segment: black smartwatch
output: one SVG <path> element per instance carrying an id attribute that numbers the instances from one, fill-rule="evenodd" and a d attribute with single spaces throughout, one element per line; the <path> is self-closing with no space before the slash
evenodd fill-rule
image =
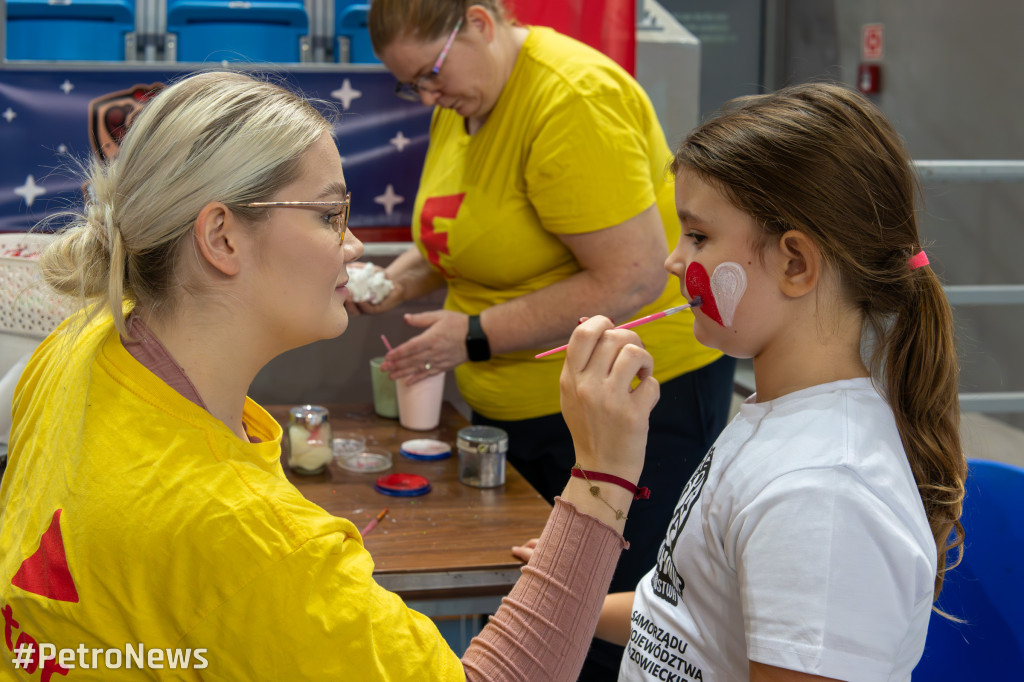
<path id="1" fill-rule="evenodd" d="M 482 328 L 479 315 L 471 315 L 469 318 L 468 332 L 466 338 L 466 347 L 469 360 L 475 362 L 486 361 L 491 358 L 491 353 L 487 337 Z"/>

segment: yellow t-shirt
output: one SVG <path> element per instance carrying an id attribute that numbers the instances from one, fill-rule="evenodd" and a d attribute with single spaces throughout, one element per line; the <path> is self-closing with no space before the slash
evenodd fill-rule
<path id="1" fill-rule="evenodd" d="M 46 680 L 39 662 L 15 670 L 14 649 L 30 643 L 68 650 L 66 679 L 305 680 L 465 680 L 462 666 L 431 621 L 373 582 L 373 563 L 354 526 L 307 501 L 286 479 L 280 465 L 281 428 L 259 405 L 247 400 L 243 418 L 248 432 L 262 442 L 244 443 L 219 421 L 161 381 L 128 354 L 108 314 L 90 323 L 76 336 L 66 334 L 72 319 L 43 342 L 28 364 L 15 394 L 9 467 L 0 488 L 0 609 L 7 634 L 0 658 L 0 680 Z M 61 679 L 58 659 L 47 663 L 52 680 Z"/>
<path id="2" fill-rule="evenodd" d="M 664 224 L 668 249 L 675 248 L 682 230 L 674 208 L 673 184 L 666 170 L 672 156 L 649 99 L 634 79 L 604 55 L 548 28 L 532 27 L 501 95 L 485 124 L 472 137 L 465 132 L 464 119 L 453 111 L 438 108 L 432 121 L 430 142 L 413 213 L 413 237 L 422 254 L 448 279 L 445 308 L 471 314 L 553 284 L 580 271 L 580 266 L 557 235 L 583 233 L 613 226 L 632 218 L 656 202 Z M 558 380 L 564 357 L 559 354 L 535 361 L 536 348 L 495 356 L 489 362 L 462 363 L 455 372 L 461 394 L 473 409 L 492 419 L 519 420 L 560 412 Z M 655 375 L 661 382 L 711 363 L 722 354 L 697 343 L 692 330 L 693 315 L 687 311 L 636 330 L 655 359 Z M 659 298 L 636 314 L 642 316 L 684 303 L 677 280 L 671 277 Z M 594 315 L 601 312 L 600 302 L 594 302 Z"/>

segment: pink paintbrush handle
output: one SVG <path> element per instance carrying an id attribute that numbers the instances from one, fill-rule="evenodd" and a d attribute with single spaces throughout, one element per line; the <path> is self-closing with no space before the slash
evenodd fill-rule
<path id="1" fill-rule="evenodd" d="M 535 359 L 539 359 L 556 353 L 567 349 L 568 345 L 566 344 L 535 355 Z"/>
<path id="2" fill-rule="evenodd" d="M 623 324 L 615 327 L 615 329 L 629 329 L 673 314 L 700 305 L 702 301 L 699 296 L 688 303 L 684 305 L 674 307 Z M 567 349 L 568 344 L 566 344 L 535 355 L 535 359 L 539 359 Z"/>
<path id="3" fill-rule="evenodd" d="M 360 535 L 364 536 L 375 528 L 388 512 L 388 508 L 386 506 L 382 511 L 363 528 Z"/>
<path id="4" fill-rule="evenodd" d="M 624 325 L 617 326 L 616 329 L 629 329 L 664 317 L 672 313 L 666 311 L 662 311 L 622 324 Z"/>

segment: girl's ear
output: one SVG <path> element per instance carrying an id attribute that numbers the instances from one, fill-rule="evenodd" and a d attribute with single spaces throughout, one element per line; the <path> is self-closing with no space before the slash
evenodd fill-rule
<path id="1" fill-rule="evenodd" d="M 821 275 L 822 260 L 820 250 L 814 242 L 806 233 L 796 230 L 791 230 L 784 233 L 779 239 L 779 257 L 783 266 L 779 276 L 780 289 L 785 296 L 792 298 L 798 298 L 814 290 L 818 283 Z"/>
<path id="2" fill-rule="evenodd" d="M 228 207 L 220 202 L 212 202 L 201 209 L 194 225 L 194 236 L 196 247 L 203 258 L 211 267 L 227 276 L 237 275 L 241 269 L 240 239 L 242 235 L 242 226 Z"/>

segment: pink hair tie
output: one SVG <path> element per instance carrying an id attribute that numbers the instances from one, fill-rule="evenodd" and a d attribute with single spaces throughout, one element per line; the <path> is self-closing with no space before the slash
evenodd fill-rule
<path id="1" fill-rule="evenodd" d="M 907 264 L 909 269 L 913 270 L 929 265 L 929 260 L 923 249 L 916 254 L 908 259 Z"/>

